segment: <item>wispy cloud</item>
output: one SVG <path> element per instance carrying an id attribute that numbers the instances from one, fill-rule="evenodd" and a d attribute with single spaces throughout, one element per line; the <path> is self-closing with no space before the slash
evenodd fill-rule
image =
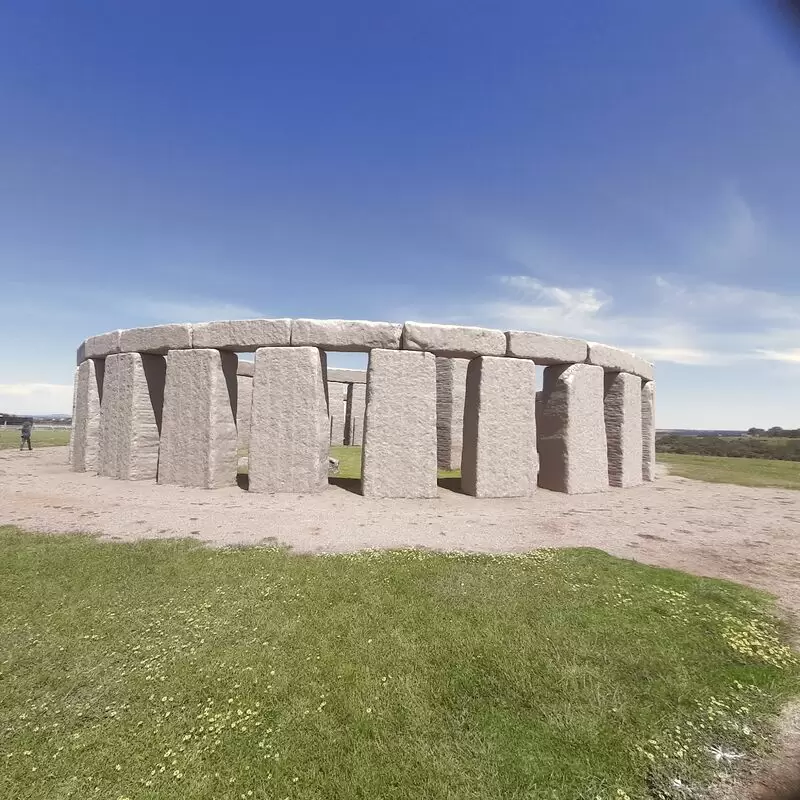
<path id="1" fill-rule="evenodd" d="M 489 324 L 506 328 L 520 328 L 595 339 L 631 349 L 650 359 L 687 364 L 727 363 L 742 358 L 800 362 L 800 351 L 795 347 L 800 338 L 800 296 L 790 296 L 738 286 L 706 282 L 692 283 L 656 276 L 646 279 L 642 294 L 649 298 L 645 304 L 616 304 L 614 297 L 594 287 L 568 287 L 547 285 L 531 276 L 503 276 L 498 279 L 499 298 L 475 306 L 474 313 Z"/>
<path id="2" fill-rule="evenodd" d="M 72 385 L 40 383 L 18 383 L 16 384 L 0 384 L 0 411 L 17 414 L 32 413 L 71 413 L 73 389 Z"/>
<path id="3" fill-rule="evenodd" d="M 196 300 L 166 300 L 143 299 L 128 305 L 129 309 L 135 312 L 149 320 L 157 322 L 199 322 L 230 319 L 239 319 L 258 318 L 264 316 L 263 312 L 249 306 L 231 303 L 200 299 Z"/>

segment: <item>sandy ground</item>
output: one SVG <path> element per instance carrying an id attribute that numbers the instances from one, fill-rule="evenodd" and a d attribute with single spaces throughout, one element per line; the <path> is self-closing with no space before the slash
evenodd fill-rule
<path id="1" fill-rule="evenodd" d="M 0 522 L 36 531 L 97 533 L 108 539 L 127 541 L 142 538 L 192 537 L 216 546 L 279 542 L 301 552 L 346 551 L 368 548 L 409 547 L 496 552 L 548 547 L 593 546 L 622 557 L 745 583 L 777 594 L 786 610 L 800 614 L 800 492 L 704 483 L 666 475 L 651 485 L 593 495 L 569 496 L 540 489 L 532 499 L 476 499 L 442 488 L 434 500 L 369 500 L 336 485 L 320 495 L 252 495 L 237 487 L 211 491 L 114 480 L 68 471 L 66 446 L 25 452 L 0 450 Z"/>

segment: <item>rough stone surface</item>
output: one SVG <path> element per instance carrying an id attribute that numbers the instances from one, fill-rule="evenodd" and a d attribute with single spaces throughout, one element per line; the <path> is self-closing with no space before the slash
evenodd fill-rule
<path id="1" fill-rule="evenodd" d="M 236 432 L 237 360 L 235 354 L 211 349 L 193 349 L 189 350 L 173 350 L 168 353 L 158 476 L 158 483 L 210 488 L 234 485 L 237 473 Z"/>
<path id="2" fill-rule="evenodd" d="M 606 372 L 625 372 L 637 375 L 644 380 L 652 380 L 654 373 L 653 364 L 629 352 L 603 344 L 588 342 L 588 348 L 587 363 L 603 367 Z"/>
<path id="3" fill-rule="evenodd" d="M 280 318 L 278 319 L 253 319 L 217 321 L 193 325 L 193 346 L 197 348 L 211 348 L 231 350 L 243 352 L 253 352 L 261 347 L 274 346 L 290 346 L 292 319 Z"/>
<path id="4" fill-rule="evenodd" d="M 104 358 L 109 355 L 119 353 L 120 351 L 120 344 L 121 330 L 116 330 L 110 332 L 90 337 L 85 340 L 78 352 L 78 358 L 82 360 L 93 358 Z"/>
<path id="5" fill-rule="evenodd" d="M 461 492 L 477 497 L 525 497 L 531 495 L 536 486 L 537 465 L 535 404 L 535 366 L 532 361 L 511 359 L 500 357 L 479 357 L 469 362 L 466 383 L 461 474 Z"/>
<path id="6" fill-rule="evenodd" d="M 436 432 L 436 375 L 435 358 L 432 354 L 378 349 L 371 351 L 366 385 L 367 399 L 362 457 L 362 491 L 365 496 L 398 498 L 405 497 L 428 498 L 437 495 Z"/>
<path id="7" fill-rule="evenodd" d="M 122 330 L 120 334 L 120 352 L 135 352 L 157 354 L 166 354 L 169 350 L 192 348 L 192 326 L 188 324 L 166 324 L 156 326 L 144 327 Z"/>
<path id="8" fill-rule="evenodd" d="M 310 347 L 270 347 L 257 350 L 252 403 L 252 422 L 249 467 L 250 492 L 279 492 L 306 493 L 323 491 L 328 485 L 329 430 L 324 377 L 324 358 L 318 349 Z"/>
<path id="9" fill-rule="evenodd" d="M 656 431 L 655 408 L 655 381 L 643 381 L 642 386 L 642 479 L 648 482 L 655 480 L 656 476 L 656 456 L 655 439 Z"/>
<path id="10" fill-rule="evenodd" d="M 253 387 L 253 378 L 239 373 L 237 377 L 238 394 L 237 399 L 237 414 L 236 418 L 237 434 L 237 450 L 242 451 L 249 450 L 251 426 L 252 395 Z"/>
<path id="11" fill-rule="evenodd" d="M 366 384 L 366 370 L 335 368 L 329 368 L 327 372 L 327 380 L 330 382 L 337 382 L 350 384 L 355 383 Z"/>
<path id="12" fill-rule="evenodd" d="M 399 349 L 402 330 L 402 325 L 394 323 L 353 320 L 336 320 L 296 319 L 292 322 L 291 344 L 295 346 L 311 346 L 333 351 L 366 352 L 376 348 L 383 349 Z"/>
<path id="13" fill-rule="evenodd" d="M 253 377 L 254 373 L 254 362 L 240 359 L 239 358 L 237 368 L 237 375 L 242 376 Z"/>
<path id="14" fill-rule="evenodd" d="M 472 358 L 481 355 L 505 356 L 507 346 L 505 334 L 501 331 L 483 328 L 410 322 L 406 322 L 403 328 L 402 347 L 407 350 L 431 352 L 441 356 Z"/>
<path id="15" fill-rule="evenodd" d="M 366 385 L 362 383 L 348 383 L 346 402 L 345 445 L 361 446 L 363 442 L 363 432 L 366 403 Z"/>
<path id="16" fill-rule="evenodd" d="M 604 413 L 604 373 L 601 367 L 582 364 L 564 366 L 550 366 L 544 370 L 543 389 L 537 393 L 537 445 L 539 456 L 538 486 L 546 489 L 571 494 L 593 493 L 607 490 L 609 484 L 607 446 Z"/>
<path id="17" fill-rule="evenodd" d="M 536 364 L 547 365 L 581 363 L 586 360 L 588 352 L 587 342 L 577 339 L 527 331 L 507 331 L 507 356 L 532 359 Z"/>
<path id="18" fill-rule="evenodd" d="M 436 357 L 437 381 L 437 459 L 439 469 L 448 470 L 460 469 L 461 465 L 464 411 L 467 370 L 470 360 L 441 357 Z"/>
<path id="19" fill-rule="evenodd" d="M 160 429 L 163 403 L 166 365 L 164 356 L 123 353 L 106 358 L 103 397 L 100 421 L 100 448 L 97 473 L 102 476 L 127 480 L 156 480 L 158 469 Z"/>
<path id="20" fill-rule="evenodd" d="M 96 472 L 98 463 L 100 431 L 100 414 L 103 391 L 104 367 L 104 359 L 89 359 L 83 362 L 79 367 L 77 373 L 76 401 L 72 424 L 72 470 L 78 472 Z"/>
<path id="21" fill-rule="evenodd" d="M 330 446 L 340 446 L 344 445 L 345 429 L 346 405 L 346 384 L 338 383 L 328 381 L 327 385 L 329 409 L 330 441 Z"/>
<path id="22" fill-rule="evenodd" d="M 623 372 L 605 374 L 605 393 L 604 398 L 605 420 L 608 454 L 608 467 L 609 485 L 616 487 L 628 487 L 642 484 L 642 382 L 639 376 Z"/>
<path id="23" fill-rule="evenodd" d="M 75 370 L 74 375 L 72 413 L 72 418 L 73 426 L 77 413 L 79 378 L 80 367 L 78 366 Z M 72 465 L 73 461 L 74 433 L 74 427 L 70 433 L 70 437 L 68 447 L 68 464 Z M 80 365 L 81 361 L 78 362 Z"/>

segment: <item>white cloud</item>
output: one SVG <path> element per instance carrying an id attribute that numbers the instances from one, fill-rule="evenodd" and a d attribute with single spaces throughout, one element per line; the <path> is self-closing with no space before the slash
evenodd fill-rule
<path id="1" fill-rule="evenodd" d="M 501 276 L 502 297 L 475 306 L 473 314 L 486 324 L 509 329 L 528 329 L 601 341 L 628 349 L 653 360 L 685 364 L 729 363 L 737 359 L 781 360 L 787 362 L 800 362 L 800 352 L 792 346 L 800 339 L 800 297 L 781 295 L 766 291 L 706 282 L 692 284 L 656 276 L 645 281 L 655 291 L 643 292 L 650 300 L 625 308 L 606 293 L 594 287 L 571 287 L 548 285 L 531 276 Z"/>
<path id="2" fill-rule="evenodd" d="M 242 319 L 259 318 L 264 316 L 262 312 L 245 305 L 207 300 L 164 300 L 142 299 L 129 304 L 129 310 L 138 314 L 149 320 L 160 322 L 200 322 L 230 319 Z"/>
<path id="3" fill-rule="evenodd" d="M 69 415 L 72 411 L 73 386 L 69 384 L 27 383 L 0 384 L 0 411 L 5 413 L 20 414 L 63 413 Z"/>

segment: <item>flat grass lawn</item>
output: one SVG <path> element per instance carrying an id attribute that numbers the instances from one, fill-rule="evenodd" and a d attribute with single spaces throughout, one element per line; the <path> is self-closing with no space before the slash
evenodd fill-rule
<path id="1" fill-rule="evenodd" d="M 743 762 L 734 756 L 757 751 L 781 702 L 800 691 L 797 665 L 766 596 L 736 585 L 636 564 L 586 549 L 501 556 L 405 552 L 323 556 L 293 555 L 278 549 L 208 549 L 191 542 L 100 543 L 88 537 L 34 535 L 6 527 L 0 535 L 0 798 L 28 799 L 193 800 L 360 798 L 611 800 L 684 796 L 672 780 L 699 786 Z"/>
<path id="2" fill-rule="evenodd" d="M 661 453 L 656 456 L 658 461 L 668 465 L 670 473 L 683 477 L 711 482 L 736 484 L 746 486 L 800 489 L 800 462 L 783 461 L 764 459 L 737 458 Z"/>
<path id="3" fill-rule="evenodd" d="M 35 425 L 32 432 L 32 447 L 63 446 L 69 444 L 70 433 L 70 429 L 53 429 L 37 428 Z M 2 427 L 0 430 L 0 449 L 6 449 L 19 448 L 20 444 L 20 429 L 17 427 Z"/>
<path id="4" fill-rule="evenodd" d="M 349 479 L 361 479 L 361 458 L 362 448 L 359 446 L 337 446 L 331 448 L 331 455 L 339 460 L 339 471 L 335 477 Z M 460 478 L 460 470 L 439 470 L 438 473 L 439 478 Z"/>

